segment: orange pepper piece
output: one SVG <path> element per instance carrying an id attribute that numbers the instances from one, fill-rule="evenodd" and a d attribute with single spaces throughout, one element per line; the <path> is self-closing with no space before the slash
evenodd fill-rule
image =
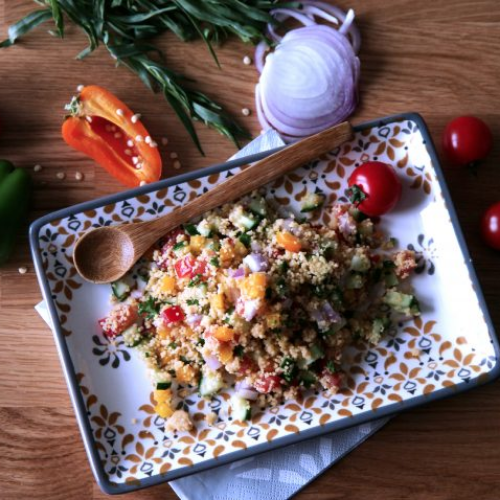
<path id="1" fill-rule="evenodd" d="M 215 338 L 222 342 L 228 342 L 234 339 L 234 329 L 225 326 L 221 326 L 217 328 L 216 328 L 213 335 Z"/>
<path id="2" fill-rule="evenodd" d="M 147 130 L 141 122 L 125 104 L 110 92 L 98 86 L 86 86 L 72 101 L 69 107 L 70 116 L 64 121 L 62 128 L 62 135 L 67 144 L 90 157 L 105 169 L 119 181 L 129 187 L 137 187 L 142 182 L 151 183 L 160 179 L 162 168 L 162 162 L 158 151 Z"/>
<path id="3" fill-rule="evenodd" d="M 241 285 L 243 294 L 246 298 L 253 299 L 261 299 L 265 297 L 267 282 L 267 277 L 265 273 L 253 273 L 246 277 Z"/>
<path id="4" fill-rule="evenodd" d="M 277 232 L 277 240 L 278 244 L 288 251 L 296 253 L 300 251 L 302 247 L 300 240 L 292 234 L 288 232 Z"/>
<path id="5" fill-rule="evenodd" d="M 222 363 L 225 364 L 229 362 L 233 359 L 233 350 L 232 346 L 228 343 L 222 343 L 219 347 L 219 358 Z"/>

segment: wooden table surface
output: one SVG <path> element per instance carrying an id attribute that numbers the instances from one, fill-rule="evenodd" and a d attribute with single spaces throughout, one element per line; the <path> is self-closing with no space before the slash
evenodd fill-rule
<path id="1" fill-rule="evenodd" d="M 356 0 L 340 0 L 339 5 L 356 9 L 363 38 L 362 52 L 361 104 L 355 114 L 355 122 L 405 111 L 417 111 L 424 116 L 437 143 L 444 125 L 451 117 L 462 114 L 476 114 L 491 124 L 496 140 L 495 152 L 474 179 L 467 171 L 446 168 L 446 176 L 496 327 L 500 330 L 500 254 L 485 248 L 478 237 L 478 219 L 485 206 L 500 199 L 500 103 L 500 5 L 497 0 Z M 166 177 L 176 174 L 168 153 L 177 152 L 184 172 L 221 161 L 235 152 L 232 145 L 214 132 L 198 128 L 208 156 L 202 159 L 163 98 L 152 95 L 126 69 L 116 69 L 104 49 L 82 62 L 73 59 L 86 41 L 76 29 L 69 29 L 64 42 L 51 38 L 43 28 L 12 49 L 0 51 L 0 155 L 33 172 L 35 163 L 44 166 L 42 172 L 33 174 L 36 186 L 31 220 L 45 213 L 123 189 L 110 176 L 64 144 L 59 133 L 64 107 L 78 84 L 99 84 L 115 92 L 135 110 L 140 111 L 155 138 L 169 137 L 168 152 L 162 147 Z M 0 499 L 104 499 L 91 474 L 50 330 L 32 308 L 41 298 L 25 237 L 20 241 L 12 261 L 0 270 Z M 499 382 L 401 415 L 298 495 L 300 500 L 339 499 L 498 499 L 500 495 L 500 387 Z M 253 52 L 238 42 L 227 43 L 219 52 L 223 71 L 217 70 L 201 44 L 183 45 L 168 37 L 161 42 L 173 67 L 198 80 L 199 87 L 217 98 L 255 134 L 260 133 L 255 114 L 243 118 L 241 108 L 254 109 L 253 94 L 257 76 L 254 67 L 242 65 L 242 57 Z M 0 0 L 0 32 L 4 38 L 7 24 L 27 12 L 34 3 L 28 0 Z M 172 499 L 177 498 L 167 484 L 129 495 L 128 499 Z M 81 183 L 74 179 L 77 170 L 86 176 Z M 28 274 L 18 274 L 19 266 L 28 266 Z M 55 176 L 60 172 L 67 174 L 62 181 Z"/>

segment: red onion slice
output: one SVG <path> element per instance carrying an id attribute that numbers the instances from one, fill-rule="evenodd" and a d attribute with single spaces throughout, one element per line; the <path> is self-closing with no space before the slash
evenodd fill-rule
<path id="1" fill-rule="evenodd" d="M 260 254 L 256 253 L 251 253 L 244 258 L 243 261 L 244 264 L 247 265 L 252 272 L 262 272 L 268 270 L 268 262 L 266 258 Z"/>
<path id="2" fill-rule="evenodd" d="M 205 360 L 206 364 L 209 369 L 214 371 L 222 367 L 222 364 L 216 356 L 212 354 L 203 354 L 203 359 Z"/>

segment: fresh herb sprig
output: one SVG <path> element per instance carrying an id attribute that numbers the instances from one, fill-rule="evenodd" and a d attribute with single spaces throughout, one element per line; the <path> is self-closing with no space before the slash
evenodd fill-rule
<path id="1" fill-rule="evenodd" d="M 56 29 L 50 33 L 61 38 L 65 37 L 65 17 L 78 26 L 86 33 L 89 44 L 76 58 L 83 59 L 101 45 L 105 46 L 119 65 L 124 65 L 136 74 L 152 91 L 161 91 L 164 96 L 187 130 L 200 152 L 204 154 L 192 121 L 200 121 L 232 140 L 237 146 L 239 138 L 249 137 L 248 133 L 223 111 L 221 106 L 201 92 L 184 87 L 185 78 L 169 69 L 165 64 L 164 54 L 154 45 L 146 42 L 169 30 L 184 42 L 202 38 L 214 59 L 218 63 L 213 44 L 222 42 L 230 35 L 238 36 L 244 43 L 255 43 L 266 39 L 266 24 L 275 22 L 269 12 L 280 0 L 172 0 L 168 2 L 164 0 L 78 0 L 34 0 L 45 8 L 34 11 L 8 28 L 8 39 L 0 43 L 0 47 L 8 47 L 35 28 L 52 19 Z M 279 7 L 297 7 L 300 2 L 284 2 Z"/>

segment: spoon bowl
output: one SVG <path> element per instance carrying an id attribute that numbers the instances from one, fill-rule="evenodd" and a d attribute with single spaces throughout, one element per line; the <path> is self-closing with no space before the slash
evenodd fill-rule
<path id="1" fill-rule="evenodd" d="M 73 253 L 73 259 L 77 272 L 86 280 L 96 284 L 107 283 L 120 279 L 123 275 L 125 270 L 130 269 L 136 261 L 134 243 L 130 236 L 126 231 L 122 231 L 120 226 L 115 227 L 111 226 L 109 227 L 100 227 L 85 233 L 85 237 L 80 238 L 76 244 Z"/>

